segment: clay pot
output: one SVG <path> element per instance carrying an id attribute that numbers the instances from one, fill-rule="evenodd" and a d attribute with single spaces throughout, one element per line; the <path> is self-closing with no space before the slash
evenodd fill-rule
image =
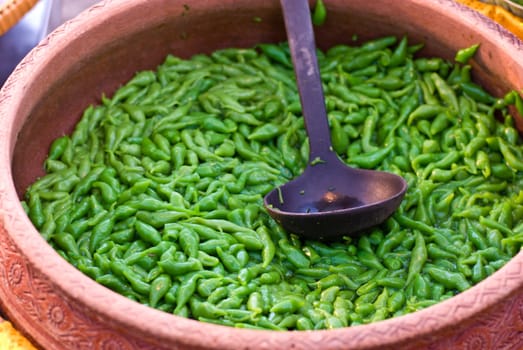
<path id="1" fill-rule="evenodd" d="M 242 330 L 208 324 L 178 317 L 140 305 L 99 285 L 68 264 L 42 239 L 24 213 L 19 202 L 25 187 L 43 173 L 42 165 L 51 140 L 71 130 L 87 106 L 98 101 L 103 92 L 110 94 L 137 71 L 154 68 L 169 52 L 184 57 L 197 53 L 206 53 L 225 47 L 251 46 L 260 42 L 285 40 L 284 28 L 277 0 L 215 0 L 202 1 L 124 0 L 101 2 L 57 29 L 26 57 L 9 79 L 0 94 L 0 215 L 0 303 L 10 320 L 41 348 L 52 349 L 337 349 L 491 349 L 520 347 L 523 341 L 523 255 L 519 254 L 492 276 L 470 289 L 444 302 L 412 314 L 368 325 L 326 331 L 288 332 Z M 523 43 L 495 23 L 479 14 L 450 0 L 328 0 L 328 22 L 317 30 L 317 42 L 323 48 L 351 41 L 354 33 L 362 40 L 387 35 L 409 35 L 410 41 L 427 43 L 423 53 L 452 59 L 456 50 L 480 42 L 482 48 L 474 59 L 475 79 L 500 96 L 509 89 L 523 89 Z"/>

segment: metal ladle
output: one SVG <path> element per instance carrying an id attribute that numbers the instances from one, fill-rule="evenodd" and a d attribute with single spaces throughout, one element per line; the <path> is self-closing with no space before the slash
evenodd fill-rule
<path id="1" fill-rule="evenodd" d="M 330 133 L 316 53 L 316 49 L 309 5 L 307 0 L 281 0 L 282 9 L 301 102 L 303 115 L 310 145 L 309 162 L 303 174 L 289 182 L 276 188 L 265 196 L 264 203 L 270 215 L 282 226 L 289 231 L 307 238 L 320 239 L 332 239 L 355 233 L 379 224 L 389 217 L 399 207 L 407 188 L 407 183 L 402 177 L 386 172 L 353 168 L 348 166 L 340 160 L 331 145 Z"/>

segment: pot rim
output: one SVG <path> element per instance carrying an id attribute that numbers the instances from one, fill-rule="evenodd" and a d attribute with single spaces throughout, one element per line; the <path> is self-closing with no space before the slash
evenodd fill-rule
<path id="1" fill-rule="evenodd" d="M 30 265 L 44 275 L 70 300 L 78 300 L 83 308 L 104 318 L 111 318 L 113 323 L 143 335 L 155 334 L 160 345 L 170 342 L 196 346 L 208 345 L 213 348 L 237 349 L 240 344 L 251 344 L 262 334 L 267 345 L 286 346 L 291 342 L 298 348 L 302 345 L 320 344 L 327 349 L 350 345 L 362 347 L 382 346 L 408 340 L 412 335 L 412 329 L 416 329 L 417 334 L 428 334 L 451 325 L 440 323 L 449 315 L 453 315 L 455 322 L 464 322 L 480 310 L 484 310 L 495 305 L 517 291 L 523 282 L 520 277 L 523 266 L 523 255 L 519 253 L 493 275 L 466 291 L 428 308 L 406 315 L 366 325 L 348 327 L 343 329 L 299 332 L 281 332 L 238 329 L 205 323 L 168 314 L 137 303 L 109 290 L 81 273 L 57 254 L 51 246 L 46 243 L 24 213 L 15 189 L 11 166 L 0 173 L 0 226 L 2 222 L 10 238 L 26 258 Z M 114 14 L 122 16 L 132 8 L 150 6 L 151 0 L 138 0 L 131 2 L 112 0 L 97 4 L 57 29 L 26 56 L 9 78 L 0 92 L 0 140 L 5 140 L 0 151 L 0 164 L 11 164 L 17 135 L 25 121 L 20 119 L 17 115 L 28 115 L 28 107 L 24 106 L 23 96 L 32 86 L 34 79 L 41 78 L 46 65 L 54 57 L 50 53 L 65 50 L 71 42 L 79 40 L 96 27 L 100 27 Z M 487 40 L 503 42 L 511 50 L 510 54 L 523 57 L 523 42 L 495 22 L 467 7 L 450 0 L 412 0 L 412 4 L 430 11 L 436 11 L 454 18 L 460 17 L 468 27 L 476 26 Z M 45 272 L 58 268 L 63 272 L 59 275 L 49 275 Z M 90 303 L 94 299 L 103 299 L 107 304 Z M 236 1 L 226 0 L 223 7 Z"/>

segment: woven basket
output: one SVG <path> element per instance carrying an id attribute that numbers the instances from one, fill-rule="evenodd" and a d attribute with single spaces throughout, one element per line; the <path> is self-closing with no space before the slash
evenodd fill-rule
<path id="1" fill-rule="evenodd" d="M 0 36 L 6 32 L 18 22 L 39 0 L 5 0 L 0 2 Z"/>
<path id="2" fill-rule="evenodd" d="M 474 9 L 497 22 L 517 36 L 523 41 L 523 14 L 516 14 L 515 11 L 508 10 L 508 1 L 506 1 L 506 5 L 502 6 L 498 4 L 502 2 L 505 3 L 505 0 L 488 1 L 486 0 L 478 1 L 480 0 L 456 0 L 459 2 Z"/>

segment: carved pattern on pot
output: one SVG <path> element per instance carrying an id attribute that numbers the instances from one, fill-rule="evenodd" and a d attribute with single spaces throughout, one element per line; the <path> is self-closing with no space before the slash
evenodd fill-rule
<path id="1" fill-rule="evenodd" d="M 144 343 L 142 339 L 134 339 L 131 335 L 112 331 L 105 327 L 103 322 L 95 318 L 91 320 L 92 315 L 81 308 L 74 307 L 67 297 L 55 289 L 44 276 L 35 270 L 28 268 L 29 262 L 21 257 L 15 244 L 8 236 L 3 224 L 0 224 L 0 274 L 3 278 L 0 282 L 0 299 L 4 308 L 16 314 L 16 318 L 21 317 L 25 320 L 23 328 L 36 338 L 40 345 L 68 349 L 157 349 L 149 344 Z"/>

